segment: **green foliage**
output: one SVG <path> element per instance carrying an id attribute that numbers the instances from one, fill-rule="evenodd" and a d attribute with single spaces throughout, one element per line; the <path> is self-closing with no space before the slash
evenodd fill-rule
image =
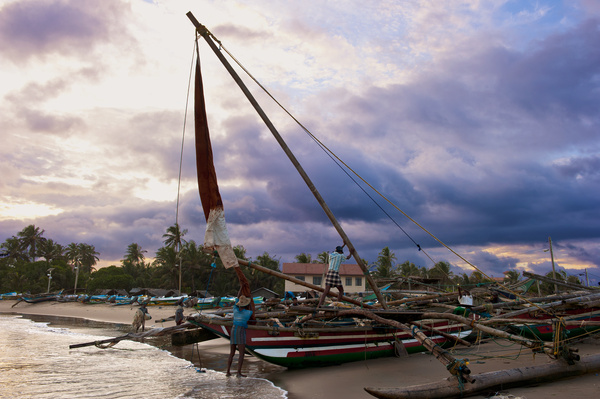
<path id="1" fill-rule="evenodd" d="M 45 231 L 33 225 L 29 225 L 16 235 L 9 238 L 0 245 L 0 250 L 5 256 L 0 259 L 0 292 L 8 292 L 15 291 L 19 292 L 44 293 L 48 290 L 48 282 L 50 281 L 50 291 L 58 291 L 65 289 L 73 288 L 75 278 L 72 269 L 73 265 L 81 266 L 82 272 L 80 276 L 81 286 L 87 282 L 89 274 L 98 259 L 96 255 L 98 255 L 93 246 L 86 244 L 77 244 L 73 243 L 69 245 L 70 253 L 61 245 L 42 236 Z M 72 254 L 72 266 L 67 265 L 67 253 Z M 37 260 L 40 256 L 43 260 Z M 52 276 L 51 281 L 48 274 Z"/>
<path id="2" fill-rule="evenodd" d="M 295 259 L 297 263 L 310 263 L 312 262 L 312 258 L 311 254 L 302 253 L 300 254 L 295 256 Z"/>
<path id="3" fill-rule="evenodd" d="M 509 270 L 507 273 L 506 271 L 503 281 L 504 284 L 509 285 L 513 285 L 521 281 L 521 274 L 516 270 Z"/>
<path id="4" fill-rule="evenodd" d="M 373 275 L 378 278 L 391 278 L 396 276 L 396 271 L 394 267 L 396 258 L 396 255 L 386 245 L 379 254 L 377 260 L 373 265 L 377 267 Z"/>
<path id="5" fill-rule="evenodd" d="M 92 273 L 90 280 L 87 286 L 88 292 L 92 292 L 103 289 L 123 289 L 128 291 L 134 288 L 135 278 L 131 275 L 122 267 L 113 266 L 102 268 Z"/>
<path id="6" fill-rule="evenodd" d="M 321 263 L 326 264 L 328 263 L 328 252 L 326 251 L 322 251 L 324 252 L 319 253 L 317 257 L 317 263 Z M 368 262 L 365 262 L 365 264 L 368 264 Z"/>

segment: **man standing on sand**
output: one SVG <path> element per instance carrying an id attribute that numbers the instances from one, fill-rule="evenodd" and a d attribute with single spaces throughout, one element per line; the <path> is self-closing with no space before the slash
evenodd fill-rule
<path id="1" fill-rule="evenodd" d="M 177 308 L 175 314 L 175 319 L 176 325 L 181 325 L 184 321 L 183 301 L 183 299 L 180 299 L 177 303 Z"/>
<path id="2" fill-rule="evenodd" d="M 253 313 L 249 308 L 251 299 L 241 295 L 233 308 L 233 325 L 230 338 L 230 356 L 229 354 L 226 376 L 232 375 L 230 371 L 236 348 L 239 352 L 237 374 L 238 377 L 246 377 L 241 372 L 245 354 L 246 336 L 246 329 L 249 321 Z"/>
<path id="3" fill-rule="evenodd" d="M 141 326 L 143 333 L 145 329 L 145 323 L 146 319 L 151 319 L 151 317 L 148 312 L 147 308 L 147 304 L 146 302 L 142 302 L 139 307 L 136 311 L 132 325 L 135 330 L 136 334 Z"/>
<path id="4" fill-rule="evenodd" d="M 336 287 L 338 291 L 338 299 L 341 303 L 344 291 L 341 279 L 339 273 L 339 268 L 343 259 L 344 259 L 343 250 L 344 245 L 342 246 L 336 246 L 335 252 L 329 253 L 329 266 L 328 271 L 326 277 L 325 285 L 325 289 L 318 303 L 317 307 L 321 307 L 325 300 L 331 288 L 332 287 Z M 353 251 L 351 250 L 349 255 L 345 258 L 346 260 L 350 258 Z"/>

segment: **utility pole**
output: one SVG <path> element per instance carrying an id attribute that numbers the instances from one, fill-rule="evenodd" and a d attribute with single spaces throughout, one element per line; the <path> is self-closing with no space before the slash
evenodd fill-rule
<path id="1" fill-rule="evenodd" d="M 552 244 L 551 237 L 548 238 L 549 243 L 549 247 L 551 258 L 552 263 L 553 279 L 557 280 L 556 279 L 555 263 L 554 260 Z M 555 283 L 554 285 L 555 289 L 555 294 L 558 294 L 558 287 Z"/>
<path id="2" fill-rule="evenodd" d="M 585 272 L 586 284 L 589 288 L 589 280 L 587 268 L 586 267 Z"/>
<path id="3" fill-rule="evenodd" d="M 80 266 L 79 262 L 76 262 L 75 270 L 76 270 L 75 282 L 74 289 L 74 295 L 77 295 L 77 287 L 79 272 Z"/>
<path id="4" fill-rule="evenodd" d="M 50 268 L 46 271 L 48 271 L 48 275 L 47 273 L 48 279 L 48 284 L 47 293 L 49 293 L 52 277 L 51 273 L 54 269 L 55 268 Z"/>

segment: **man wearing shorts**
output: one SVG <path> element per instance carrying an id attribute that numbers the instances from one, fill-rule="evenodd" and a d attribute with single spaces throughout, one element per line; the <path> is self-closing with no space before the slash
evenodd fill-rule
<path id="1" fill-rule="evenodd" d="M 335 252 L 329 253 L 329 266 L 325 282 L 325 289 L 320 299 L 319 303 L 317 307 L 321 307 L 332 286 L 338 289 L 338 299 L 341 303 L 344 291 L 341 279 L 339 273 L 339 268 L 343 259 L 344 259 L 343 251 L 345 244 L 342 246 L 336 246 Z M 352 254 L 352 250 L 349 255 L 345 259 L 349 259 Z"/>

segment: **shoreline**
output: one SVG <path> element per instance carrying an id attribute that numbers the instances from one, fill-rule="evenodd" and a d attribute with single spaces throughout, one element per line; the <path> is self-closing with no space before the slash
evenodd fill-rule
<path id="1" fill-rule="evenodd" d="M 290 370 L 270 365 L 252 356 L 246 356 L 245 366 L 251 369 L 250 376 L 267 379 L 288 392 L 289 399 L 345 397 L 350 398 L 373 398 L 362 389 L 367 386 L 376 387 L 395 387 L 415 385 L 439 381 L 450 376 L 445 368 L 430 354 L 421 353 L 398 358 L 387 358 L 356 362 L 321 368 Z M 138 306 L 125 305 L 115 306 L 104 304 L 83 304 L 75 302 L 47 302 L 32 304 L 21 302 L 13 307 L 15 300 L 0 300 L 0 313 L 14 315 L 67 318 L 77 324 L 76 319 L 82 319 L 105 324 L 108 329 L 112 323 L 116 330 L 130 332 L 134 314 Z M 543 354 L 533 355 L 530 351 L 504 341 L 499 343 L 485 339 L 485 343 L 458 350 L 454 355 L 458 358 L 469 358 L 472 374 L 511 368 L 545 364 L 550 360 Z M 575 396 L 584 397 L 595 397 L 600 387 L 600 373 L 594 373 L 546 384 L 511 389 L 497 394 L 532 399 L 543 399 Z M 211 358 L 217 372 L 226 359 L 228 351 L 228 342 L 222 339 L 199 343 L 199 352 L 204 360 Z M 153 319 L 147 321 L 146 328 L 158 326 L 165 327 L 175 325 L 174 321 L 159 323 L 154 322 L 174 315 L 176 306 L 149 306 L 148 310 Z M 581 356 L 600 352 L 600 338 L 574 344 Z M 174 347 L 168 350 L 175 356 L 194 362 L 194 345 L 183 347 Z M 185 316 L 197 313 L 194 309 L 184 308 Z M 483 398 L 487 395 L 477 395 L 473 398 Z"/>

